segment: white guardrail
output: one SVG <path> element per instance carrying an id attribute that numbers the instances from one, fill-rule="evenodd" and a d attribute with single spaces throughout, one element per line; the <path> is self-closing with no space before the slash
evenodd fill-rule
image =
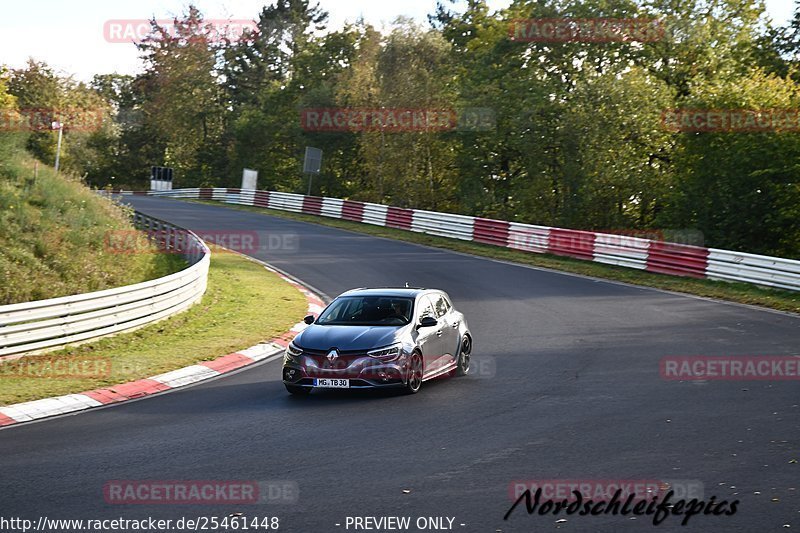
<path id="1" fill-rule="evenodd" d="M 299 212 L 430 234 L 535 253 L 547 253 L 670 275 L 741 282 L 796 291 L 800 291 L 800 261 L 641 238 L 629 235 L 556 228 L 452 214 L 402 208 L 356 201 L 281 192 L 227 188 L 193 188 L 168 191 L 146 191 L 121 193 L 212 200 L 228 203 Z"/>
<path id="2" fill-rule="evenodd" d="M 71 296 L 0 306 L 0 358 L 12 359 L 29 352 L 56 348 L 134 329 L 157 321 L 183 311 L 199 300 L 205 294 L 211 252 L 204 242 L 193 233 L 168 223 L 136 212 L 134 216 L 135 227 L 146 231 L 149 237 L 159 240 L 158 246 L 162 252 L 181 254 L 189 264 L 187 268 L 167 276 L 138 284 Z"/>

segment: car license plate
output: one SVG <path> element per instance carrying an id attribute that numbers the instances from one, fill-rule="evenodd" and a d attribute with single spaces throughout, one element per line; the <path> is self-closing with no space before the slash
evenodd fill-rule
<path id="1" fill-rule="evenodd" d="M 349 388 L 349 379 L 337 379 L 322 378 L 318 379 L 314 379 L 313 385 L 316 387 L 329 388 Z"/>

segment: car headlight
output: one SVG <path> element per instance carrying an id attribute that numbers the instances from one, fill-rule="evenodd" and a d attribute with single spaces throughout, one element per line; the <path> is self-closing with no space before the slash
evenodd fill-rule
<path id="1" fill-rule="evenodd" d="M 295 345 L 291 341 L 286 348 L 285 355 L 288 360 L 299 361 L 300 356 L 303 354 L 303 350 Z"/>
<path id="2" fill-rule="evenodd" d="M 402 343 L 396 343 L 392 345 L 367 352 L 367 355 L 373 358 L 378 359 L 384 361 L 391 361 L 398 358 L 401 352 L 402 348 Z"/>

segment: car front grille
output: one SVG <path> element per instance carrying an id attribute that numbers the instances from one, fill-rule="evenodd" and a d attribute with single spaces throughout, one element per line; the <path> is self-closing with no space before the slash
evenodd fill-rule
<path id="1" fill-rule="evenodd" d="M 367 355 L 364 350 L 338 350 L 339 357 L 362 357 Z M 331 350 L 317 350 L 307 349 L 303 349 L 304 354 L 309 356 L 316 357 L 326 357 Z"/>

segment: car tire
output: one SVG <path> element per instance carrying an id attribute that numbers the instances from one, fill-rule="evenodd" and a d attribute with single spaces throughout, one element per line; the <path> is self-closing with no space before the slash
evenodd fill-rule
<path id="1" fill-rule="evenodd" d="M 303 387 L 302 386 L 285 384 L 286 389 L 289 393 L 293 395 L 306 396 L 311 392 L 311 388 Z"/>
<path id="2" fill-rule="evenodd" d="M 464 335 L 459 347 L 459 353 L 457 367 L 455 373 L 456 376 L 461 377 L 468 374 L 470 366 L 472 343 L 471 339 L 468 335 Z"/>
<path id="3" fill-rule="evenodd" d="M 406 386 L 406 393 L 411 394 L 416 394 L 420 390 L 424 373 L 424 365 L 421 353 L 415 351 L 412 355 L 409 364 L 409 371 Z"/>

